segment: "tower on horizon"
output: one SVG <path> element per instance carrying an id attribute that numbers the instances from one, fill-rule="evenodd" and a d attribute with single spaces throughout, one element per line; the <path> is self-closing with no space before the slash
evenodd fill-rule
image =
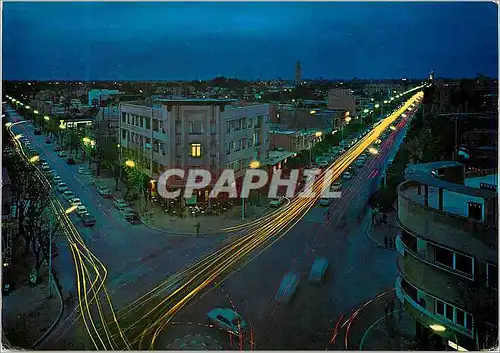
<path id="1" fill-rule="evenodd" d="M 295 85 L 297 86 L 301 84 L 301 68 L 300 61 L 297 61 L 295 69 Z"/>

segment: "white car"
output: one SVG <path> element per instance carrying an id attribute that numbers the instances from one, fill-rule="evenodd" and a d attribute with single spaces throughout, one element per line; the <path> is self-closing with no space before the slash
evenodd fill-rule
<path id="1" fill-rule="evenodd" d="M 62 150 L 58 152 L 59 157 L 67 157 L 67 155 L 66 151 Z"/>
<path id="2" fill-rule="evenodd" d="M 47 164 L 42 164 L 42 168 L 41 166 L 42 171 L 47 171 L 51 170 L 50 166 Z"/>
<path id="3" fill-rule="evenodd" d="M 83 174 L 85 170 L 85 168 L 80 166 L 79 168 L 78 166 L 78 172 L 79 174 Z"/>
<path id="4" fill-rule="evenodd" d="M 55 185 L 60 185 L 58 184 L 62 182 L 62 181 L 60 177 L 56 175 L 56 176 L 53 177 L 52 182 Z"/>
<path id="5" fill-rule="evenodd" d="M 350 172 L 346 171 L 346 173 L 345 171 L 342 177 L 345 180 L 351 180 L 352 178 L 352 174 Z"/>
<path id="6" fill-rule="evenodd" d="M 82 206 L 83 204 L 79 198 L 74 198 L 70 201 L 72 205 L 73 206 Z"/>
<path id="7" fill-rule="evenodd" d="M 61 183 L 58 184 L 57 189 L 62 193 L 68 190 L 68 187 L 66 183 L 61 182 Z"/>
<path id="8" fill-rule="evenodd" d="M 215 308 L 207 313 L 207 319 L 211 322 L 216 326 L 227 331 L 238 333 L 245 329 L 247 326 L 246 322 L 242 318 L 238 313 L 231 309 L 227 308 Z"/>
<path id="9" fill-rule="evenodd" d="M 87 213 L 88 213 L 88 212 L 85 206 L 81 205 L 77 207 L 76 212 L 79 216 L 81 216 Z"/>

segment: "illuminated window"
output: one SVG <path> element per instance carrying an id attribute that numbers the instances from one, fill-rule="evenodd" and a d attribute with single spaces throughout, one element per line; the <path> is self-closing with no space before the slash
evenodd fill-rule
<path id="1" fill-rule="evenodd" d="M 201 157 L 201 144 L 197 143 L 193 143 L 192 145 L 191 143 L 191 151 L 190 155 L 193 157 Z"/>

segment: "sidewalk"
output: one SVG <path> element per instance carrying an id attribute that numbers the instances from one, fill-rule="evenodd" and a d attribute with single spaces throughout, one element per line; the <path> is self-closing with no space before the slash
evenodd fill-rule
<path id="1" fill-rule="evenodd" d="M 345 334 L 347 335 L 348 349 L 353 350 L 411 350 L 414 348 L 415 326 L 415 321 L 399 306 L 399 302 L 395 295 L 395 291 L 391 290 L 390 292 L 366 304 L 366 306 L 360 308 L 358 313 L 344 329 Z M 345 340 L 337 338 L 337 345 L 340 343 L 345 344 Z"/>
<path id="2" fill-rule="evenodd" d="M 54 284 L 52 287 L 52 295 L 49 299 L 48 276 L 47 266 L 43 265 L 40 270 L 39 284 L 34 287 L 30 286 L 28 279 L 29 275 L 27 267 L 24 265 L 27 261 L 23 256 L 23 247 L 19 238 L 16 241 L 16 252 L 12 272 L 12 276 L 14 285 L 13 289 L 7 296 L 3 296 L 2 305 L 2 327 L 6 338 L 12 346 L 27 349 L 31 349 L 32 345 L 43 336 L 46 331 L 50 328 L 58 317 L 61 309 L 61 301 Z"/>
<path id="3" fill-rule="evenodd" d="M 377 247 L 395 251 L 395 240 L 399 232 L 399 228 L 396 221 L 397 216 L 396 212 L 392 212 L 387 214 L 387 224 L 374 224 L 373 221 L 377 222 L 381 220 L 382 218 L 380 214 L 375 217 L 366 230 L 366 235 Z M 373 211 L 369 209 L 368 214 L 371 220 L 372 219 Z M 385 243 L 387 239 L 387 247 Z M 392 242 L 392 248 L 390 245 Z"/>

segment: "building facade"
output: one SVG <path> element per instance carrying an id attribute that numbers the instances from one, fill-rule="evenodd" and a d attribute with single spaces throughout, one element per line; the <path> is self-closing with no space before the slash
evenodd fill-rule
<path id="1" fill-rule="evenodd" d="M 124 153 L 131 153 L 142 160 L 147 174 L 156 179 L 167 168 L 178 168 L 182 169 L 199 168 L 209 170 L 216 176 L 225 168 L 235 169 L 236 177 L 242 176 L 252 160 L 262 160 L 266 158 L 269 148 L 269 106 L 265 104 L 238 106 L 231 100 L 205 99 L 158 99 L 154 107 L 124 103 L 120 103 L 120 144 Z"/>
<path id="2" fill-rule="evenodd" d="M 351 89 L 334 89 L 329 91 L 328 96 L 328 109 L 337 110 L 342 110 L 349 111 L 351 116 L 357 116 L 357 108 L 356 97 L 352 93 Z"/>
<path id="3" fill-rule="evenodd" d="M 297 153 L 303 150 L 309 149 L 321 139 L 316 135 L 316 131 L 312 130 L 303 131 L 287 130 L 281 130 L 277 129 L 275 130 L 271 130 L 270 135 L 270 146 L 271 150 L 282 150 Z"/>
<path id="4" fill-rule="evenodd" d="M 407 180 L 398 186 L 398 222 L 401 232 L 396 241 L 398 277 L 396 283 L 396 293 L 404 308 L 417 322 L 417 334 L 426 349 L 431 339 L 443 346 L 473 350 L 490 346 L 498 337 L 498 237 L 496 175 L 479 178 L 466 178 L 464 166 L 456 162 L 435 162 L 409 166 L 405 172 Z"/>
<path id="5" fill-rule="evenodd" d="M 106 101 L 107 100 L 113 96 L 120 94 L 120 90 L 108 89 L 93 89 L 88 91 L 88 105 L 92 107 L 94 100 L 97 101 L 98 105 L 100 105 L 102 101 Z"/>

